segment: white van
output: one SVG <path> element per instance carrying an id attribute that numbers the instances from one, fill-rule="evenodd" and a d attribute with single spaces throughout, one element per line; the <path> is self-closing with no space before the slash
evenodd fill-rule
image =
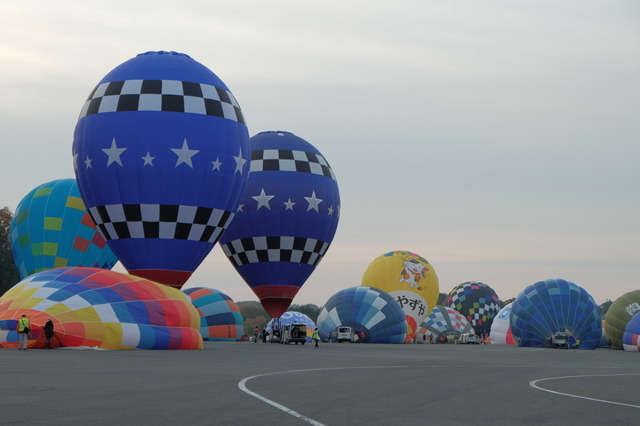
<path id="1" fill-rule="evenodd" d="M 464 344 L 479 344 L 480 340 L 478 336 L 473 333 L 465 333 L 460 335 L 459 343 Z"/>
<path id="2" fill-rule="evenodd" d="M 344 341 L 352 342 L 353 338 L 353 332 L 351 327 L 341 326 L 337 328 L 336 340 L 339 344 L 340 343 Z"/>

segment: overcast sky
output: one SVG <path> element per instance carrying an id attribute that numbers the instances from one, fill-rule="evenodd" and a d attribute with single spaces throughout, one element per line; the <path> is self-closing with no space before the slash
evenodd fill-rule
<path id="1" fill-rule="evenodd" d="M 340 225 L 330 250 L 293 302 L 322 304 L 339 289 L 358 285 L 369 262 L 389 250 L 408 250 L 421 254 L 433 265 L 444 293 L 463 281 L 481 281 L 492 287 L 502 299 L 514 297 L 528 285 L 548 278 L 563 278 L 584 287 L 599 303 L 640 287 L 640 1 L 388 1 L 183 1 L 69 1 L 7 2 L 0 13 L 0 127 L 2 146 L 0 206 L 14 210 L 23 196 L 36 186 L 55 179 L 74 177 L 71 152 L 74 127 L 85 98 L 108 71 L 139 53 L 151 50 L 172 50 L 185 53 L 213 70 L 227 85 L 241 105 L 251 135 L 268 130 L 289 130 L 313 144 L 329 160 L 338 179 L 342 202 Z M 216 287 L 237 301 L 256 299 L 217 245 L 186 285 Z"/>

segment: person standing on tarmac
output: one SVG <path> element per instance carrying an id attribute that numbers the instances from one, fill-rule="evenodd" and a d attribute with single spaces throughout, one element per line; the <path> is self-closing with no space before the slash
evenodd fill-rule
<path id="1" fill-rule="evenodd" d="M 18 324 L 17 331 L 19 335 L 19 343 L 18 350 L 26 350 L 27 348 L 30 329 L 30 323 L 28 318 L 23 314 L 21 318 L 18 320 Z"/>
<path id="2" fill-rule="evenodd" d="M 51 339 L 54 335 L 54 325 L 50 317 L 45 324 L 43 328 L 45 337 L 45 348 L 47 349 L 51 349 Z"/>
<path id="3" fill-rule="evenodd" d="M 315 342 L 314 349 L 317 349 L 319 344 L 319 337 L 318 328 L 316 327 L 313 332 L 312 337 L 312 338 Z"/>

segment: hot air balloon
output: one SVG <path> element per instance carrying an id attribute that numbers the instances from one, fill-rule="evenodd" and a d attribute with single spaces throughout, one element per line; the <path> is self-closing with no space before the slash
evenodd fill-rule
<path id="1" fill-rule="evenodd" d="M 439 292 L 438 278 L 432 265 L 425 259 L 418 254 L 407 251 L 391 251 L 378 257 L 368 266 L 363 275 L 361 285 L 378 288 L 390 294 L 403 308 L 408 326 L 407 335 L 407 341 L 414 339 L 418 326 L 430 313 L 435 306 Z"/>
<path id="2" fill-rule="evenodd" d="M 220 239 L 222 249 L 237 271 L 261 301 L 262 305 L 271 318 L 278 318 L 287 310 L 296 294 L 315 269 L 329 248 L 337 229 L 340 210 L 340 199 L 336 177 L 325 157 L 307 141 L 289 132 L 261 132 L 250 138 L 251 154 L 251 173 L 236 216 Z"/>
<path id="3" fill-rule="evenodd" d="M 243 333 L 243 318 L 238 306 L 231 298 L 221 291 L 214 289 L 202 287 L 194 287 L 180 290 L 189 297 L 196 308 L 200 316 L 200 332 L 204 341 L 239 341 Z"/>
<path id="4" fill-rule="evenodd" d="M 512 303 L 509 303 L 501 309 L 493 319 L 490 331 L 490 343 L 493 345 L 518 344 L 513 337 L 510 325 L 510 316 L 512 307 Z"/>
<path id="5" fill-rule="evenodd" d="M 117 259 L 96 227 L 86 209 L 74 179 L 59 179 L 40 185 L 27 194 L 20 202 L 10 226 L 11 246 L 14 259 L 21 277 L 24 278 L 36 272 L 59 267 L 72 266 L 97 267 L 110 270 L 115 264 Z"/>
<path id="6" fill-rule="evenodd" d="M 514 338 L 519 341 L 519 346 L 530 347 L 550 347 L 550 341 L 556 333 L 564 333 L 579 344 L 579 349 L 597 349 L 601 335 L 601 323 L 599 309 L 594 300 L 585 290 L 574 283 L 561 279 L 552 279 L 541 281 L 529 286 L 518 295 L 512 305 L 510 325 Z"/>
<path id="7" fill-rule="evenodd" d="M 38 272 L 21 281 L 5 293 L 0 299 L 0 337 L 2 346 L 12 346 L 17 339 L 15 328 L 16 319 L 26 314 L 31 324 L 29 348 L 41 348 L 44 344 L 43 326 L 49 317 L 54 323 L 55 337 L 52 341 L 54 346 L 67 347 L 88 347 L 106 349 L 202 349 L 202 339 L 198 330 L 199 316 L 189 298 L 176 289 L 137 277 L 98 268 L 66 267 Z"/>
<path id="8" fill-rule="evenodd" d="M 379 289 L 365 286 L 356 286 L 339 291 L 328 299 L 318 317 L 317 322 L 320 336 L 322 340 L 328 339 L 331 333 L 341 326 L 351 327 L 355 332 L 364 333 L 364 337 L 360 342 L 371 343 L 403 343 L 406 338 L 407 327 L 404 312 L 400 306 L 391 295 Z"/>
<path id="9" fill-rule="evenodd" d="M 311 338 L 312 332 L 316 327 L 316 323 L 312 320 L 307 315 L 300 312 L 294 311 L 287 311 L 279 318 L 273 318 L 267 325 L 265 329 L 270 335 L 274 328 L 282 328 L 282 326 L 295 323 L 304 324 L 307 328 L 307 334 L 306 341 L 311 343 Z"/>
<path id="10" fill-rule="evenodd" d="M 82 109 L 75 130 L 73 148 L 75 171 L 81 193 L 91 215 L 121 263 L 132 274 L 180 288 L 211 250 L 235 214 L 249 171 L 248 132 L 239 106 L 229 89 L 213 72 L 187 55 L 174 52 L 159 51 L 143 53 L 118 66 L 104 77 L 90 94 Z"/>
<path id="11" fill-rule="evenodd" d="M 433 339 L 466 333 L 474 333 L 472 326 L 463 315 L 453 309 L 442 306 L 436 306 L 428 316 L 423 321 L 418 328 L 417 335 L 417 341 L 426 341 L 425 336 L 431 335 Z"/>
<path id="12" fill-rule="evenodd" d="M 640 290 L 636 290 L 624 294 L 616 299 L 610 306 L 606 315 L 605 334 L 612 342 L 612 349 L 623 349 L 623 336 L 626 326 L 634 315 L 640 311 Z"/>
<path id="13" fill-rule="evenodd" d="M 444 305 L 458 311 L 464 315 L 471 324 L 477 334 L 482 337 L 488 337 L 492 321 L 499 310 L 499 298 L 493 289 L 484 283 L 474 281 L 462 283 L 453 288 L 445 300 Z"/>
<path id="14" fill-rule="evenodd" d="M 640 313 L 634 314 L 625 327 L 622 340 L 623 348 L 625 351 L 629 351 L 636 352 L 640 351 Z"/>

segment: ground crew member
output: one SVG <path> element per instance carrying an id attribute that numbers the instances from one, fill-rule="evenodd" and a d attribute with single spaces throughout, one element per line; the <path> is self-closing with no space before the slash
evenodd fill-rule
<path id="1" fill-rule="evenodd" d="M 315 342 L 315 344 L 314 349 L 318 348 L 319 338 L 318 328 L 315 328 L 313 334 L 312 333 L 312 338 Z"/>
<path id="2" fill-rule="evenodd" d="M 21 318 L 18 321 L 18 329 L 17 329 L 19 336 L 19 345 L 18 350 L 27 350 L 28 339 L 30 330 L 30 323 L 28 318 L 23 314 Z"/>

